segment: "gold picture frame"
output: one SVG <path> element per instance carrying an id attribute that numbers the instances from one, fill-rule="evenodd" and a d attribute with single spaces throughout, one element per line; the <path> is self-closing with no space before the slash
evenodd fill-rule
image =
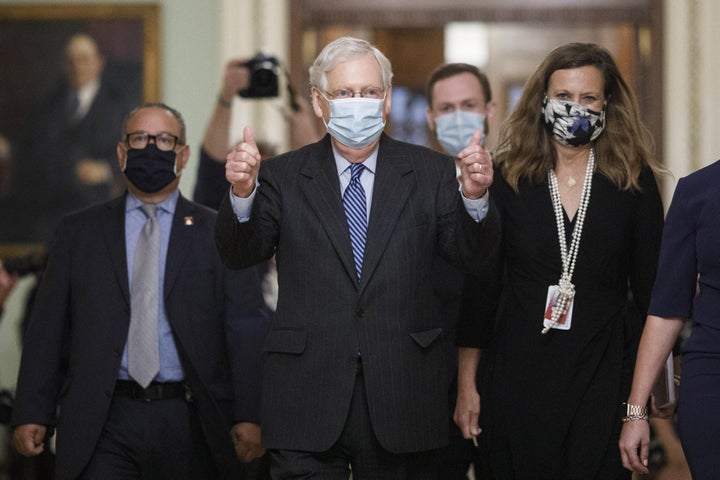
<path id="1" fill-rule="evenodd" d="M 0 27 L 5 22 L 16 22 L 20 24 L 41 21 L 90 23 L 94 21 L 106 21 L 112 23 L 121 24 L 129 22 L 140 22 L 142 26 L 142 74 L 143 102 L 158 101 L 161 97 L 160 86 L 159 63 L 160 48 L 159 41 L 159 27 L 160 7 L 155 4 L 37 4 L 35 5 L 0 5 Z"/>

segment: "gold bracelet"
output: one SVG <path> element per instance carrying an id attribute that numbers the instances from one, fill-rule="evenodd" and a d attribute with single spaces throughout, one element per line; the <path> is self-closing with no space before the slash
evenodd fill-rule
<path id="1" fill-rule="evenodd" d="M 646 406 L 637 405 L 628 403 L 626 403 L 626 416 L 630 417 L 637 416 L 643 416 L 647 417 L 648 411 Z"/>
<path id="2" fill-rule="evenodd" d="M 649 416 L 645 415 L 627 415 L 622 418 L 623 423 L 635 421 L 640 421 L 644 420 L 647 421 Z"/>
<path id="3" fill-rule="evenodd" d="M 230 108 L 232 104 L 232 102 L 224 99 L 221 95 L 218 95 L 217 100 L 217 102 L 221 107 L 226 108 Z"/>
<path id="4" fill-rule="evenodd" d="M 625 403 L 626 407 L 626 415 L 622 418 L 622 422 L 638 421 L 644 420 L 648 420 L 648 411 L 646 406 L 637 405 L 628 403 Z"/>

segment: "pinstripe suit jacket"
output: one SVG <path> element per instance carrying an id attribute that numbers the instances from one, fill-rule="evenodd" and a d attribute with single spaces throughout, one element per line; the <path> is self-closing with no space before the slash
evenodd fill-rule
<path id="1" fill-rule="evenodd" d="M 314 451 L 328 450 L 340 436 L 354 389 L 357 352 L 361 352 L 370 415 L 374 432 L 385 449 L 397 453 L 434 449 L 448 443 L 447 398 L 441 322 L 435 314 L 432 275 L 433 259 L 437 254 L 480 275 L 499 246 L 499 220 L 493 206 L 483 222 L 475 223 L 461 205 L 452 159 L 425 148 L 400 142 L 383 135 L 380 142 L 362 277 L 357 280 L 330 137 L 326 135 L 321 141 L 263 162 L 250 221 L 238 223 L 228 198 L 223 201 L 216 224 L 216 240 L 222 260 L 231 268 L 246 267 L 276 254 L 279 284 L 278 306 L 265 344 L 261 414 L 264 444 L 269 448 Z"/>

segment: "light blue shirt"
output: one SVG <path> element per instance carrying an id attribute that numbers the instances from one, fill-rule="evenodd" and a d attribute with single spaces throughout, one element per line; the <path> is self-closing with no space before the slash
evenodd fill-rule
<path id="1" fill-rule="evenodd" d="M 371 208 L 375 175 L 377 163 L 378 148 L 375 148 L 368 158 L 363 163 L 365 168 L 360 178 L 360 181 L 366 194 L 366 211 L 369 219 Z M 477 222 L 482 221 L 487 215 L 489 203 L 489 189 L 481 199 L 470 199 L 466 198 L 460 189 L 461 196 L 466 210 L 471 217 Z M 257 188 L 246 198 L 235 196 L 230 188 L 230 197 L 233 210 L 240 223 L 245 222 L 249 220 L 253 202 Z M 351 178 L 350 167 L 350 162 L 343 158 L 333 145 L 333 152 L 340 182 L 341 192 L 341 197 L 349 183 Z"/>
<path id="2" fill-rule="evenodd" d="M 179 194 L 176 189 L 168 198 L 158 204 L 157 217 L 160 230 L 160 238 L 158 306 L 158 329 L 160 364 L 160 371 L 154 380 L 162 382 L 174 382 L 183 380 L 184 376 L 170 326 L 167 317 L 164 302 L 164 284 L 166 261 L 172 223 Z M 143 203 L 129 192 L 126 197 L 125 224 L 126 255 L 128 270 L 128 281 L 130 286 L 132 282 L 135 251 L 140 233 L 148 218 L 141 209 Z M 128 373 L 128 348 L 126 343 L 124 350 L 118 378 L 126 380 L 131 379 Z"/>

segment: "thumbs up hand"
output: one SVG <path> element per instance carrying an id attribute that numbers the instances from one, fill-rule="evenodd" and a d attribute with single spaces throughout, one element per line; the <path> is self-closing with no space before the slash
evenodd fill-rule
<path id="1" fill-rule="evenodd" d="M 460 166 L 461 174 L 460 179 L 463 195 L 470 199 L 478 199 L 485 195 L 493 180 L 493 165 L 489 153 L 482 147 L 483 132 L 478 129 L 474 133 L 468 146 L 459 153 Z"/>
<path id="2" fill-rule="evenodd" d="M 239 197 L 246 198 L 252 193 L 255 187 L 261 160 L 261 156 L 255 141 L 251 127 L 247 126 L 243 128 L 243 141 L 234 147 L 232 151 L 226 156 L 226 178 L 232 186 L 233 194 Z"/>

